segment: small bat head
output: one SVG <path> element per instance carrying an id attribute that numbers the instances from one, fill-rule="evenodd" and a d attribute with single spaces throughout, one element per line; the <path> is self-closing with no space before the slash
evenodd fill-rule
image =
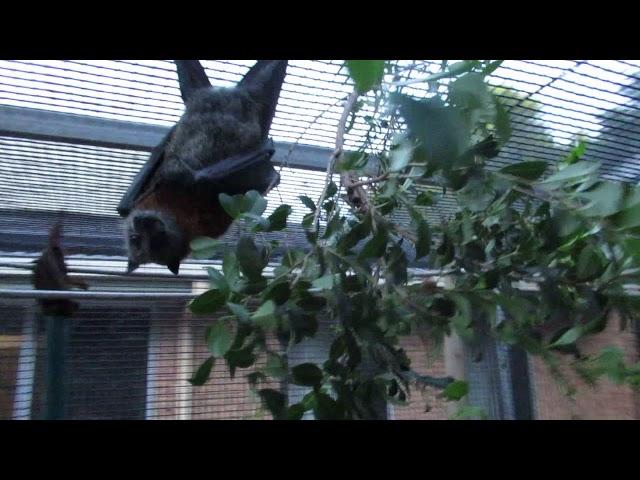
<path id="1" fill-rule="evenodd" d="M 127 273 L 131 273 L 144 263 L 155 263 L 167 266 L 170 271 L 176 275 L 179 273 L 180 261 L 185 256 L 186 250 L 184 236 L 181 230 L 171 216 L 162 212 L 147 210 L 135 210 L 127 219 L 125 223 L 125 236 L 128 255 L 128 266 Z"/>
<path id="2" fill-rule="evenodd" d="M 63 275 L 67 272 L 64 257 L 64 252 L 62 248 L 62 231 L 63 233 L 62 223 L 59 221 L 50 229 L 47 248 L 44 251 L 42 257 L 48 262 L 51 267 L 56 269 L 62 273 L 59 274 Z"/>

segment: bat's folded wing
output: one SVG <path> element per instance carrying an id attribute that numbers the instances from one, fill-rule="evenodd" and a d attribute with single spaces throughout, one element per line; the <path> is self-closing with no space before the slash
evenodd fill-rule
<path id="1" fill-rule="evenodd" d="M 172 137 L 175 127 L 173 127 L 165 136 L 161 142 L 152 152 L 150 157 L 142 168 L 134 178 L 130 186 L 123 196 L 118 206 L 117 211 L 122 217 L 126 217 L 133 209 L 137 201 L 150 185 L 150 182 L 164 159 L 164 155 L 166 147 Z"/>
<path id="2" fill-rule="evenodd" d="M 214 190 L 230 194 L 245 193 L 250 190 L 256 190 L 262 193 L 276 185 L 279 177 L 270 161 L 275 151 L 272 139 L 268 139 L 258 150 L 245 154 L 229 157 L 198 171 L 195 176 L 196 183 L 202 186 L 209 186 Z"/>

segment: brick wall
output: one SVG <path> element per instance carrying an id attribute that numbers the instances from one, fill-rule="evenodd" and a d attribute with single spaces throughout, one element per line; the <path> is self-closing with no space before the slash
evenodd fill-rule
<path id="1" fill-rule="evenodd" d="M 438 397 L 440 391 L 430 388 L 424 390 L 412 388 L 410 392 L 409 406 L 393 406 L 393 413 L 391 418 L 397 420 L 443 420 L 448 418 L 446 407 L 447 403 Z M 427 339 L 417 336 L 403 337 L 400 342 L 400 347 L 404 348 L 412 363 L 412 367 L 418 374 L 437 376 L 446 376 L 444 358 L 441 351 L 437 351 Z"/>
<path id="2" fill-rule="evenodd" d="M 572 356 L 558 355 L 563 372 L 572 384 L 576 386 L 577 392 L 573 400 L 563 395 L 560 386 L 551 376 L 545 363 L 536 357 L 531 359 L 531 376 L 533 388 L 535 415 L 535 419 L 554 420 L 582 419 L 587 420 L 599 419 L 606 420 L 640 419 L 638 394 L 628 387 L 615 385 L 606 378 L 602 378 L 595 388 L 588 387 L 571 369 L 570 364 Z M 606 346 L 617 346 L 626 352 L 626 361 L 633 362 L 638 361 L 638 352 L 636 336 L 630 328 L 620 332 L 618 317 L 613 315 L 606 329 L 595 337 L 580 341 L 577 346 L 586 354 L 596 353 Z"/>

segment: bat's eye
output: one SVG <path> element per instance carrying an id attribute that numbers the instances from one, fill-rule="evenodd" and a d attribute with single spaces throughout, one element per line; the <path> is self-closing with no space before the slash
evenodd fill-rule
<path id="1" fill-rule="evenodd" d="M 136 234 L 132 234 L 129 238 L 131 244 L 135 246 L 140 246 L 141 242 L 141 238 L 140 235 Z"/>

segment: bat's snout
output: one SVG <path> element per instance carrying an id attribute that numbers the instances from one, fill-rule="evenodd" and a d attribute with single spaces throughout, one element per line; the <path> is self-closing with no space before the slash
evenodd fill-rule
<path id="1" fill-rule="evenodd" d="M 265 195 L 269 193 L 271 190 L 279 185 L 281 178 L 280 174 L 274 170 L 272 174 L 271 180 L 267 189 L 265 192 Z"/>

